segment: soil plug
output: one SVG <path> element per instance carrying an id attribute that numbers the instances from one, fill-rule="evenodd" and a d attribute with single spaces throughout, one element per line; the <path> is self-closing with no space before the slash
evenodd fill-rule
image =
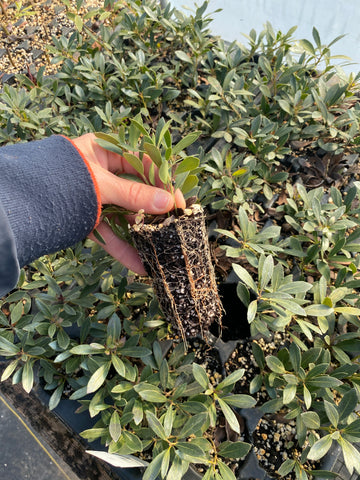
<path id="1" fill-rule="evenodd" d="M 131 229 L 131 235 L 141 257 L 147 272 L 153 281 L 153 286 L 166 319 L 171 323 L 175 331 L 179 332 L 185 341 L 187 337 L 202 336 L 207 332 L 211 324 L 216 321 L 221 325 L 222 307 L 217 288 L 210 252 L 204 214 L 202 207 L 196 203 L 185 209 L 180 216 L 173 215 L 158 223 L 149 223 L 135 224 Z"/>

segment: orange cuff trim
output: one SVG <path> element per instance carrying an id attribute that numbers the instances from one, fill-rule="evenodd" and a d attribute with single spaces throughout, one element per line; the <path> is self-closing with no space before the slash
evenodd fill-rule
<path id="1" fill-rule="evenodd" d="M 97 227 L 100 222 L 102 207 L 100 189 L 97 181 L 89 162 L 87 160 L 82 152 L 72 140 L 64 135 L 58 135 L 69 141 L 72 145 L 77 151 L 83 160 L 87 168 L 92 180 L 94 187 L 97 199 L 97 214 L 96 221 L 94 227 L 95 228 Z"/>

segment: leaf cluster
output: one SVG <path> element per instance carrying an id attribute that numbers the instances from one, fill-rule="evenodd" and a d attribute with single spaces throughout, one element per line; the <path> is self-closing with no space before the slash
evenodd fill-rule
<path id="1" fill-rule="evenodd" d="M 359 152 L 359 105 L 356 94 L 359 76 L 348 76 L 331 64 L 330 45 L 323 45 L 317 30 L 313 28 L 313 40 L 294 41 L 295 27 L 285 33 L 275 32 L 269 23 L 258 33 L 251 31 L 246 37 L 246 44 L 236 41 L 230 45 L 210 35 L 206 1 L 189 16 L 153 0 L 109 1 L 82 17 L 80 0 L 74 6 L 65 1 L 75 32 L 55 38 L 49 48 L 59 69 L 53 77 L 46 77 L 42 67 L 32 79 L 18 74 L 16 86 L 5 85 L 0 93 L 0 144 L 44 138 L 54 133 L 74 136 L 97 131 L 99 144 L 124 156 L 138 178 L 151 184 L 162 183 L 166 189 L 181 188 L 187 196 L 196 193 L 201 202 L 213 212 L 231 216 L 231 223 L 215 232 L 237 279 L 237 295 L 246 307 L 252 333 L 268 340 L 273 332 L 285 331 L 290 342 L 269 356 L 254 344 L 253 349 L 259 372 L 249 385 L 251 395 L 233 395 L 233 387 L 243 374 L 241 370 L 213 386 L 206 371 L 178 346 L 168 353 L 162 341 L 170 335 L 150 285 L 131 281 L 125 270 L 89 240 L 72 248 L 40 259 L 21 271 L 18 288 L 0 302 L 0 354 L 10 359 L 1 380 L 10 379 L 30 392 L 38 372 L 50 394 L 50 408 L 55 408 L 64 395 L 81 401 L 82 409 L 96 419 L 96 426 L 82 434 L 89 440 L 100 438 L 107 447 L 106 460 L 123 467 L 145 464 L 141 457 L 150 458 L 144 478 L 181 478 L 191 462 L 205 465 L 205 480 L 234 479 L 227 463 L 246 455 L 250 446 L 239 440 L 213 445 L 212 432 L 221 417 L 236 436 L 239 431 L 236 409 L 254 407 L 252 395 L 265 386 L 271 399 L 261 409 L 295 418 L 302 458 L 285 460 L 278 473 L 284 476 L 293 470 L 298 480 L 311 477 L 306 460 L 321 460 L 334 442 L 342 449 L 347 469 L 358 471 L 359 456 L 352 443 L 359 441 L 358 406 L 360 396 L 359 357 L 359 184 L 355 181 L 345 188 L 338 186 L 310 189 L 289 183 L 294 142 L 306 141 L 309 148 L 335 155 Z M 152 161 L 149 174 L 145 173 L 143 161 L 145 153 Z M 273 212 L 275 220 L 261 221 Z M 279 195 L 283 201 L 272 208 Z"/>

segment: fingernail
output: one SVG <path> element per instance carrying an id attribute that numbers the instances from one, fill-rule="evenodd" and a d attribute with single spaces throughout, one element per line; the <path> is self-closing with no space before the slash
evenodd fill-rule
<path id="1" fill-rule="evenodd" d="M 156 193 L 154 197 L 153 204 L 154 208 L 160 211 L 165 211 L 169 204 L 169 194 L 166 192 L 161 190 Z"/>

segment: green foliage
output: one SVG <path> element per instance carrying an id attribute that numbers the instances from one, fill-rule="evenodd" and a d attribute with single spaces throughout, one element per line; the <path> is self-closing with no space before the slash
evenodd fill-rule
<path id="1" fill-rule="evenodd" d="M 130 121 L 130 126 L 126 129 L 125 120 L 117 135 L 111 134 L 97 133 L 97 143 L 105 149 L 122 155 L 132 167 L 141 180 L 150 185 L 159 185 L 159 180 L 165 189 L 174 192 L 178 187 L 186 195 L 193 192 L 198 182 L 198 176 L 201 170 L 199 166 L 200 160 L 195 156 L 187 156 L 183 151 L 196 141 L 202 132 L 192 132 L 180 139 L 177 143 L 173 145 L 170 121 L 166 122 L 162 117 L 159 121 L 155 131 L 145 124 L 142 117 L 138 115 Z M 151 160 L 148 175 L 145 174 L 144 155 L 148 156 Z"/>
<path id="2" fill-rule="evenodd" d="M 221 419 L 238 439 L 239 435 L 238 409 L 255 407 L 254 395 L 264 386 L 270 399 L 261 407 L 264 412 L 284 414 L 288 419 L 296 419 L 297 440 L 303 455 L 287 459 L 278 470 L 281 477 L 291 472 L 300 480 L 322 474 L 308 471 L 307 459 L 321 460 L 334 443 L 341 447 L 348 472 L 359 471 L 359 455 L 352 444 L 360 440 L 358 410 L 360 395 L 359 354 L 360 349 L 359 258 L 359 182 L 310 188 L 291 182 L 287 161 L 295 162 L 294 144 L 305 142 L 308 149 L 320 149 L 331 156 L 359 152 L 359 127 L 358 76 L 348 76 L 331 64 L 330 45 L 323 45 L 315 27 L 312 40 L 294 41 L 295 27 L 285 33 L 275 32 L 269 23 L 259 34 L 252 30 L 247 36 L 247 45 L 236 41 L 229 45 L 210 35 L 207 1 L 189 16 L 154 0 L 104 1 L 104 5 L 80 16 L 81 0 L 74 6 L 65 1 L 69 20 L 75 24 L 71 35 L 54 38 L 49 50 L 59 71 L 52 77 L 45 76 L 41 67 L 33 79 L 18 74 L 16 86 L 5 85 L 0 93 L 0 144 L 44 138 L 54 133 L 74 136 L 97 131 L 99 144 L 124 156 L 139 178 L 154 185 L 159 179 L 169 191 L 178 186 L 188 195 L 197 194 L 204 207 L 230 221 L 214 231 L 237 279 L 237 295 L 246 307 L 252 335 L 267 339 L 275 332 L 284 332 L 289 340 L 269 355 L 254 341 L 253 354 L 260 371 L 249 386 L 251 395 L 233 394 L 233 388 L 245 372 L 240 369 L 217 383 L 182 345 L 168 340 L 171 336 L 150 285 L 134 282 L 126 270 L 90 241 L 42 258 L 22 270 L 18 288 L 2 300 L 0 312 L 0 355 L 9 360 L 0 380 L 10 379 L 30 391 L 38 374 L 50 395 L 50 408 L 55 408 L 64 395 L 81 402 L 81 409 L 97 420 L 94 427 L 82 433 L 89 442 L 99 438 L 108 448 L 108 452 L 90 452 L 121 468 L 146 465 L 140 455 L 151 458 L 143 478 L 181 479 L 191 463 L 204 465 L 204 480 L 235 479 L 228 462 L 245 457 L 251 446 L 239 440 L 213 444 L 212 432 Z M 123 235 L 126 226 L 110 207 L 112 228 Z M 143 157 L 146 153 L 153 161 L 149 176 L 145 176 Z M 22 15 L 33 13 L 19 1 L 15 6 Z"/>

